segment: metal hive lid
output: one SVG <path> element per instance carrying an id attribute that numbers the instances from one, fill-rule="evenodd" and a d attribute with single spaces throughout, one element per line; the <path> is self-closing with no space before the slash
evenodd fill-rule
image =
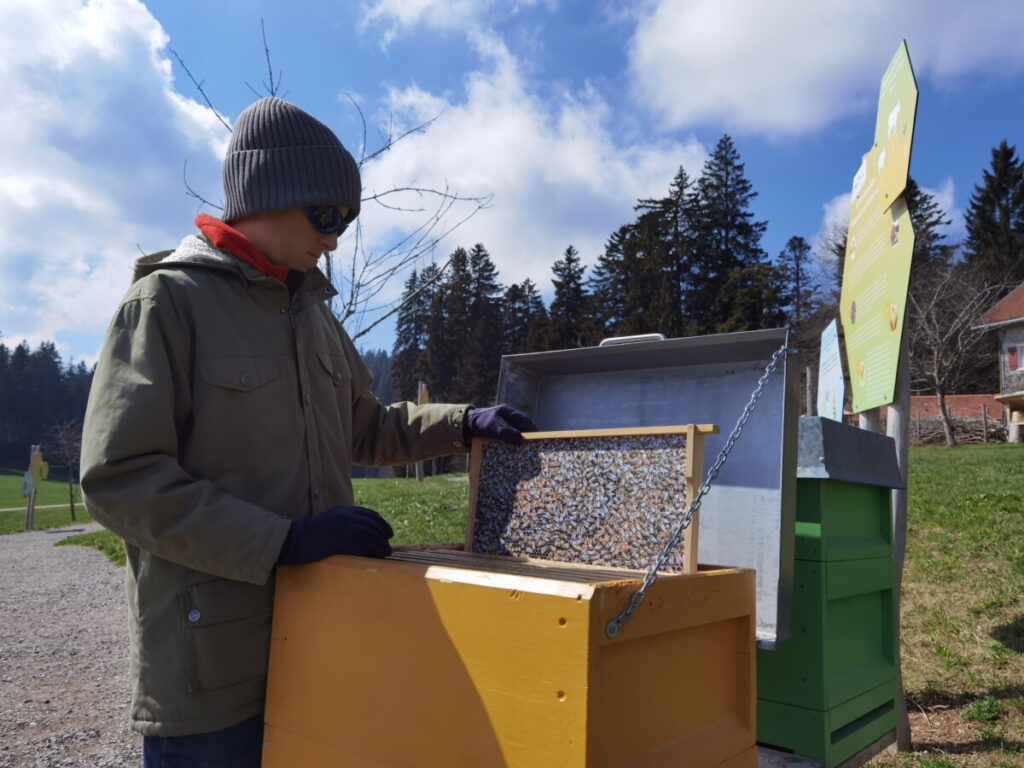
<path id="1" fill-rule="evenodd" d="M 497 401 L 508 402 L 530 414 L 541 430 L 660 426 L 694 423 L 715 423 L 722 432 L 705 440 L 705 466 L 711 466 L 775 351 L 789 340 L 785 328 L 516 355 L 502 357 Z M 782 370 L 771 377 L 761 400 L 715 484 L 702 503 L 699 554 L 700 562 L 757 569 L 757 632 L 759 646 L 769 648 L 788 636 L 792 596 L 793 544 L 797 439 L 797 371 L 783 361 Z"/>

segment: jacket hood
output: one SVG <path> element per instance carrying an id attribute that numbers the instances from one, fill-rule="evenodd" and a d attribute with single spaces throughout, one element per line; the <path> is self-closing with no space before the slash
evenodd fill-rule
<path id="1" fill-rule="evenodd" d="M 194 267 L 218 269 L 233 272 L 242 278 L 253 282 L 268 281 L 280 285 L 278 281 L 266 275 L 228 252 L 213 247 L 205 237 L 197 235 L 189 235 L 184 238 L 177 249 L 156 252 L 137 259 L 133 265 L 132 283 L 158 270 L 170 267 Z M 336 290 L 327 278 L 317 267 L 305 273 L 298 287 L 303 292 L 319 289 L 324 299 L 338 294 Z"/>
<path id="2" fill-rule="evenodd" d="M 224 269 L 240 273 L 242 264 L 236 257 L 212 247 L 202 236 L 190 235 L 184 238 L 177 249 L 161 251 L 149 254 L 134 261 L 132 283 L 159 269 L 170 266 L 198 266 Z"/>

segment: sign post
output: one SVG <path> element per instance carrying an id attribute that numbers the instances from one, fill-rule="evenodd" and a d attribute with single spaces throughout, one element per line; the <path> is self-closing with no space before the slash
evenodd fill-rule
<path id="1" fill-rule="evenodd" d="M 418 382 L 417 401 L 417 405 L 424 405 L 430 402 L 428 389 L 425 382 L 421 380 Z M 416 480 L 420 482 L 424 481 L 424 461 L 417 461 L 415 465 Z"/>
<path id="2" fill-rule="evenodd" d="M 37 489 L 39 484 L 47 478 L 49 466 L 43 459 L 40 445 L 31 445 L 29 469 L 23 477 L 22 492 L 27 498 L 25 525 L 25 530 L 33 530 L 35 523 L 34 517 Z"/>
<path id="3" fill-rule="evenodd" d="M 845 337 L 852 392 L 852 411 L 861 414 L 861 427 L 877 431 L 879 424 L 878 407 L 889 404 L 886 432 L 895 439 L 898 465 L 904 484 L 907 477 L 909 396 L 908 341 L 903 331 L 914 239 L 908 208 L 903 196 L 909 169 L 918 92 L 906 44 L 902 42 L 881 80 L 873 146 L 863 158 L 853 182 L 840 311 Z M 899 600 L 906 539 L 906 489 L 892 491 L 892 514 L 895 574 L 894 593 L 896 616 L 896 657 L 900 713 L 897 741 L 898 750 L 908 750 L 911 743 L 899 658 Z"/>

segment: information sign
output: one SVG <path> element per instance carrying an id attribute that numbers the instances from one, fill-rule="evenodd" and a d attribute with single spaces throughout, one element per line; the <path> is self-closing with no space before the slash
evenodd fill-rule
<path id="1" fill-rule="evenodd" d="M 852 410 L 859 413 L 892 402 L 899 356 L 914 239 L 910 218 L 902 193 L 906 183 L 916 110 L 917 90 L 905 43 L 898 49 L 882 80 L 874 146 L 864 157 L 853 181 L 839 317 L 843 325 L 851 387 Z"/>
<path id="2" fill-rule="evenodd" d="M 845 396 L 845 388 L 838 335 L 838 324 L 834 318 L 821 335 L 818 375 L 817 415 L 842 422 Z"/>

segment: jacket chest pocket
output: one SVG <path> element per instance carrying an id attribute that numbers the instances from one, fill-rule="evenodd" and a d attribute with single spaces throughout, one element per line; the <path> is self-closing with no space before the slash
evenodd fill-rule
<path id="1" fill-rule="evenodd" d="M 221 356 L 202 359 L 199 366 L 202 378 L 209 385 L 233 392 L 247 393 L 264 387 L 278 377 L 278 362 L 273 358 L 262 356 Z"/>
<path id="2" fill-rule="evenodd" d="M 318 352 L 317 355 L 321 366 L 322 372 L 328 376 L 331 383 L 335 389 L 348 388 L 351 377 L 343 355 Z"/>
<path id="3" fill-rule="evenodd" d="M 200 377 L 194 393 L 197 419 L 207 423 L 216 423 L 220 431 L 246 433 L 251 429 L 254 418 L 267 408 L 274 408 L 286 396 L 281 390 L 286 384 L 277 357 L 233 355 L 202 358 L 198 365 Z"/>

